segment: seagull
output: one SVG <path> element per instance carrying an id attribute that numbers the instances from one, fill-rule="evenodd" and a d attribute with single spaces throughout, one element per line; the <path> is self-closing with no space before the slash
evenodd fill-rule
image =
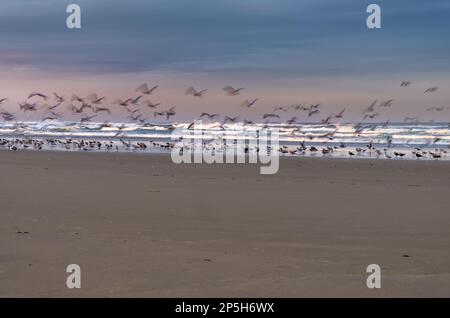
<path id="1" fill-rule="evenodd" d="M 37 105 L 36 103 L 32 104 L 26 102 L 22 104 L 19 103 L 20 110 L 25 111 L 23 112 L 30 111 L 36 111 L 37 109 Z"/>
<path id="2" fill-rule="evenodd" d="M 36 92 L 31 92 L 33 93 L 29 94 L 28 99 L 30 99 L 34 97 L 39 97 L 44 99 L 45 101 L 48 97 L 48 96 L 44 94 Z"/>
<path id="3" fill-rule="evenodd" d="M 83 124 L 83 122 L 87 122 L 92 121 L 90 120 L 97 116 L 97 114 L 94 115 L 88 116 L 86 116 L 81 118 L 80 120 Z"/>
<path id="4" fill-rule="evenodd" d="M 293 116 L 295 117 L 292 117 L 288 120 L 285 122 L 290 125 L 291 125 L 297 122 L 297 117 Z"/>
<path id="5" fill-rule="evenodd" d="M 263 119 L 272 118 L 279 118 L 281 117 L 277 114 L 271 113 L 267 113 L 263 114 Z"/>
<path id="6" fill-rule="evenodd" d="M 129 106 L 129 104 L 132 100 L 133 99 L 128 99 L 124 101 L 121 99 L 117 99 L 117 100 L 113 102 L 113 104 L 117 104 L 121 106 L 125 107 Z"/>
<path id="7" fill-rule="evenodd" d="M 390 99 L 381 103 L 380 104 L 381 107 L 391 107 L 394 100 L 392 99 Z"/>
<path id="8" fill-rule="evenodd" d="M 426 89 L 424 93 L 432 93 L 437 91 L 438 89 L 438 87 L 429 87 L 431 88 Z"/>
<path id="9" fill-rule="evenodd" d="M 378 116 L 380 115 L 377 113 L 373 114 L 366 114 L 364 115 L 364 119 L 368 118 L 373 119 Z"/>
<path id="10" fill-rule="evenodd" d="M 367 107 L 363 113 L 369 113 L 374 111 L 375 109 L 376 103 L 377 105 L 378 100 L 376 100 L 368 107 Z"/>
<path id="11" fill-rule="evenodd" d="M 11 121 L 16 119 L 15 115 L 11 113 L 7 112 L 0 112 L 0 116 L 6 121 Z"/>
<path id="12" fill-rule="evenodd" d="M 135 90 L 138 92 L 140 92 L 145 95 L 151 95 L 158 87 L 157 85 L 152 87 L 153 88 L 149 88 L 147 84 L 145 83 L 141 85 Z"/>
<path id="13" fill-rule="evenodd" d="M 312 117 L 310 116 L 320 113 L 320 110 L 318 109 L 310 109 L 308 113 L 308 117 Z"/>
<path id="14" fill-rule="evenodd" d="M 143 104 L 148 107 L 151 108 L 155 108 L 161 104 L 159 103 L 153 103 L 149 100 L 145 100 L 147 101 L 143 101 Z"/>
<path id="15" fill-rule="evenodd" d="M 55 100 L 59 103 L 61 103 L 65 101 L 64 97 L 59 95 L 55 92 L 52 94 L 54 94 Z"/>
<path id="16" fill-rule="evenodd" d="M 138 101 L 142 98 L 141 94 L 140 96 L 138 96 L 135 98 L 131 98 L 130 101 L 131 104 L 136 105 L 140 102 Z"/>
<path id="17" fill-rule="evenodd" d="M 239 94 L 240 94 L 241 91 L 245 89 L 244 88 L 240 88 L 236 89 L 231 86 L 227 86 L 222 89 L 230 96 L 235 96 Z"/>
<path id="18" fill-rule="evenodd" d="M 82 102 L 80 103 L 84 102 L 84 100 L 75 94 L 72 94 L 72 98 L 71 96 L 70 102 L 76 101 L 78 102 Z"/>
<path id="19" fill-rule="evenodd" d="M 242 107 L 253 108 L 258 100 L 260 99 L 257 98 L 252 101 L 251 102 L 247 100 L 242 103 L 241 106 Z"/>
<path id="20" fill-rule="evenodd" d="M 412 84 L 411 83 L 410 81 L 403 81 L 400 86 L 402 87 L 406 87 Z"/>
<path id="21" fill-rule="evenodd" d="M 227 116 L 225 117 L 223 122 L 225 123 L 230 122 L 232 123 L 236 122 L 239 117 L 238 116 L 234 117 Z"/>
<path id="22" fill-rule="evenodd" d="M 95 110 L 94 110 L 96 114 L 100 112 L 105 112 L 109 114 L 111 114 L 111 112 L 109 108 L 103 107 L 95 107 Z"/>
<path id="23" fill-rule="evenodd" d="M 217 114 L 211 114 L 204 112 L 200 115 L 200 118 L 204 117 L 208 117 L 210 120 L 215 118 L 221 115 Z"/>
<path id="24" fill-rule="evenodd" d="M 345 107 L 342 111 L 335 115 L 331 115 L 335 118 L 338 119 L 343 118 L 343 115 L 346 110 L 346 109 Z"/>
<path id="25" fill-rule="evenodd" d="M 90 101 L 94 104 L 97 105 L 102 103 L 102 101 L 106 98 L 104 97 L 99 98 L 97 95 L 97 94 L 94 93 L 90 95 L 85 98 Z"/>
<path id="26" fill-rule="evenodd" d="M 0 105 L 4 103 L 7 99 L 8 98 L 1 98 L 0 101 Z"/>
<path id="27" fill-rule="evenodd" d="M 449 107 L 431 107 L 426 109 L 428 110 L 426 111 L 430 111 L 434 110 L 440 112 L 444 110 L 445 109 L 449 109 Z"/>
<path id="28" fill-rule="evenodd" d="M 167 121 L 168 120 L 169 120 L 171 116 L 174 116 L 176 114 L 174 106 L 167 111 L 158 112 L 154 112 L 154 117 L 161 116 L 165 116 Z"/>
<path id="29" fill-rule="evenodd" d="M 208 90 L 206 89 L 199 91 L 197 91 L 194 87 L 190 87 L 186 90 L 185 94 L 187 95 L 191 95 L 195 97 L 203 97 L 204 93 Z"/>

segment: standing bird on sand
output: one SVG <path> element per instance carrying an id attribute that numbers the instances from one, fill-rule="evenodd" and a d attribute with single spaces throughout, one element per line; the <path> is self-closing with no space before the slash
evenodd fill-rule
<path id="1" fill-rule="evenodd" d="M 231 86 L 227 86 L 222 89 L 227 93 L 228 96 L 235 96 L 239 94 L 240 94 L 240 92 L 245 88 L 240 88 L 236 89 Z"/>
<path id="2" fill-rule="evenodd" d="M 185 94 L 187 95 L 191 95 L 195 97 L 203 97 L 204 93 L 208 90 L 206 89 L 198 91 L 193 87 L 189 87 L 186 91 Z"/>
<path id="3" fill-rule="evenodd" d="M 254 100 L 250 102 L 249 100 L 244 101 L 240 106 L 243 107 L 249 108 L 253 108 L 258 100 L 260 99 L 257 98 L 255 99 Z"/>

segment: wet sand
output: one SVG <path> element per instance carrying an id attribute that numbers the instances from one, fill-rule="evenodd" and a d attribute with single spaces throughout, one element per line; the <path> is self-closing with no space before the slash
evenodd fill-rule
<path id="1" fill-rule="evenodd" d="M 294 158 L 281 160 L 279 173 L 273 176 L 261 175 L 257 165 L 174 165 L 168 156 L 159 155 L 34 152 L 16 152 L 0 151 L 0 296 L 9 297 L 274 297 L 400 297 L 430 296 L 450 297 L 450 163 L 444 162 Z M 382 270 L 382 289 L 370 290 L 366 287 L 366 265 L 378 263 Z M 80 264 L 82 272 L 82 289 L 66 288 L 66 265 Z"/>

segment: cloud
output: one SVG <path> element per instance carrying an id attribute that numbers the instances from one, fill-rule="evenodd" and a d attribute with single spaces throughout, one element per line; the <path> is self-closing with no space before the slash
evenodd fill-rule
<path id="1" fill-rule="evenodd" d="M 370 32 L 365 26 L 366 13 L 365 8 L 371 1 L 281 0 L 170 0 L 117 0 L 75 0 L 82 8 L 83 30 L 68 30 L 65 26 L 65 7 L 69 2 L 54 0 L 3 0 L 0 4 L 0 40 L 3 44 L 0 53 L 17 52 L 23 55 L 15 59 L 2 58 L 0 63 L 32 65 L 36 68 L 54 72 L 114 73 L 156 71 L 183 72 L 222 72 L 260 76 L 265 73 L 274 76 L 332 76 L 337 74 L 359 75 L 365 72 L 392 73 L 416 70 L 449 70 L 447 53 L 450 45 L 443 41 L 448 35 L 450 6 L 447 0 L 423 1 L 416 0 L 378 1 L 383 11 L 383 30 Z"/>

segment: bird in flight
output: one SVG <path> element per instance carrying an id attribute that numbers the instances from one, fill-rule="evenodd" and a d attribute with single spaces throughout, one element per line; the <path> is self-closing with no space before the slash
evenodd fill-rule
<path id="1" fill-rule="evenodd" d="M 263 114 L 263 119 L 272 118 L 279 118 L 281 117 L 277 114 L 271 113 L 267 113 Z"/>
<path id="2" fill-rule="evenodd" d="M 208 90 L 206 89 L 198 91 L 193 87 L 189 87 L 186 91 L 185 94 L 187 95 L 191 95 L 195 97 L 203 97 L 204 93 Z"/>
<path id="3" fill-rule="evenodd" d="M 145 95 L 151 95 L 158 87 L 158 85 L 154 86 L 151 88 L 150 89 L 146 83 L 145 83 L 141 85 L 135 90 L 138 92 L 140 92 Z"/>
<path id="4" fill-rule="evenodd" d="M 97 105 L 102 103 L 102 101 L 106 98 L 104 97 L 98 97 L 97 94 L 93 93 L 86 97 L 86 99 L 92 102 L 92 104 L 93 104 Z"/>
<path id="5" fill-rule="evenodd" d="M 431 88 L 426 89 L 424 93 L 432 93 L 437 91 L 438 89 L 438 87 L 429 87 Z"/>
<path id="6" fill-rule="evenodd" d="M 236 89 L 231 86 L 227 86 L 222 89 L 227 93 L 227 95 L 231 96 L 235 96 L 239 94 L 240 94 L 240 92 L 245 88 L 240 88 Z"/>
<path id="7" fill-rule="evenodd" d="M 211 114 L 204 112 L 200 115 L 200 118 L 204 117 L 208 117 L 210 120 L 215 118 L 219 116 L 219 114 Z"/>
<path id="8" fill-rule="evenodd" d="M 143 100 L 143 104 L 148 107 L 151 108 L 155 108 L 161 104 L 159 103 L 153 103 L 149 100 L 145 100 L 144 102 Z"/>
<path id="9" fill-rule="evenodd" d="M 33 93 L 29 94 L 28 99 L 30 99 L 34 97 L 39 97 L 45 100 L 49 97 L 48 96 L 44 94 L 36 92 L 31 92 Z"/>
<path id="10" fill-rule="evenodd" d="M 257 98 L 251 101 L 247 100 L 245 100 L 241 105 L 241 107 L 253 108 L 258 100 L 260 99 Z"/>
<path id="11" fill-rule="evenodd" d="M 410 81 L 403 81 L 400 86 L 402 87 L 406 87 L 412 84 L 411 83 Z"/>

